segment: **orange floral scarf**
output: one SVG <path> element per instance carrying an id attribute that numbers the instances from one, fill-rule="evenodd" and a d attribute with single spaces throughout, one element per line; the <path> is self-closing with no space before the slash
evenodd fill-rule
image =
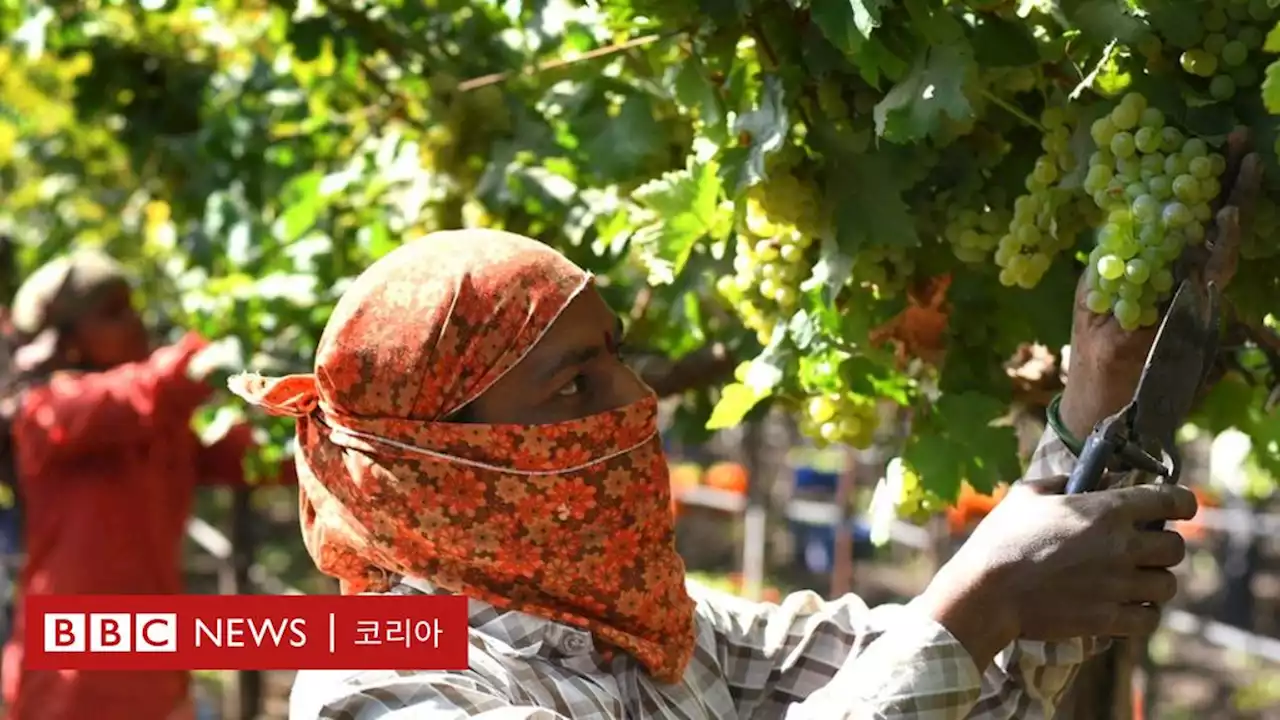
<path id="1" fill-rule="evenodd" d="M 694 648 L 693 603 L 685 591 L 683 563 L 675 550 L 667 466 L 658 436 L 656 397 L 594 416 L 556 424 L 530 426 L 447 423 L 442 420 L 484 392 L 525 356 L 573 299 L 592 282 L 590 275 L 544 244 L 517 235 L 492 231 L 439 232 L 395 250 L 365 271 L 339 301 L 321 340 L 314 373 L 270 379 L 246 374 L 232 380 L 232 391 L 273 414 L 296 416 L 302 529 L 308 550 L 321 570 L 342 580 L 343 593 L 388 590 L 392 575 L 419 576 L 446 590 L 589 630 L 606 644 L 630 653 L 661 681 L 678 682 Z"/>

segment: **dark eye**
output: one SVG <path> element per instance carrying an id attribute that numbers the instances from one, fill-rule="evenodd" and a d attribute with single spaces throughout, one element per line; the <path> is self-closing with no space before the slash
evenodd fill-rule
<path id="1" fill-rule="evenodd" d="M 561 397 L 567 397 L 575 395 L 582 392 L 583 376 L 579 375 L 558 390 L 556 394 Z"/>

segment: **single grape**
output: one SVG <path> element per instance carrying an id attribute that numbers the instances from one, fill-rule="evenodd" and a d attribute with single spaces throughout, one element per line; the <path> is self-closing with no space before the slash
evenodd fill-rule
<path id="1" fill-rule="evenodd" d="M 1219 53 L 1224 64 L 1229 67 L 1241 66 L 1246 60 L 1248 55 L 1248 48 L 1241 40 L 1237 39 L 1225 43 Z"/>
<path id="2" fill-rule="evenodd" d="M 1202 49 L 1192 49 L 1183 53 L 1180 59 L 1180 64 L 1185 71 L 1193 75 L 1206 78 L 1211 77 L 1216 73 L 1218 62 L 1214 55 Z"/>
<path id="3" fill-rule="evenodd" d="M 1167 200 L 1173 195 L 1172 182 L 1167 175 L 1160 175 L 1150 179 L 1147 183 L 1150 194 L 1158 200 L 1162 201 Z"/>
<path id="4" fill-rule="evenodd" d="M 1119 130 L 1129 130 L 1137 126 L 1140 119 L 1141 110 L 1136 107 L 1134 103 L 1122 101 L 1111 110 L 1110 117 L 1113 125 Z"/>
<path id="5" fill-rule="evenodd" d="M 1098 273 L 1103 279 L 1112 280 L 1118 279 L 1124 275 L 1125 271 L 1125 263 L 1121 258 L 1115 255 L 1107 255 L 1098 260 L 1097 267 Z"/>
<path id="6" fill-rule="evenodd" d="M 1108 149 L 1118 158 L 1127 158 L 1132 156 L 1135 152 L 1136 148 L 1133 134 L 1123 131 L 1114 133 Z"/>
<path id="7" fill-rule="evenodd" d="M 1166 205 L 1161 216 L 1166 227 L 1175 228 L 1189 224 L 1194 219 L 1190 208 L 1186 205 L 1180 202 L 1171 202 Z"/>
<path id="8" fill-rule="evenodd" d="M 1130 299 L 1122 298 L 1117 300 L 1113 308 L 1113 313 L 1117 320 L 1124 329 L 1131 330 L 1136 328 L 1140 319 L 1141 310 L 1137 302 Z"/>
<path id="9" fill-rule="evenodd" d="M 1220 55 L 1223 49 L 1228 42 L 1227 38 L 1223 33 L 1216 31 L 1212 31 L 1203 41 L 1202 46 L 1205 51 L 1214 55 Z M 1206 29 L 1214 30 L 1207 27 Z M 1221 30 L 1221 27 L 1216 30 Z"/>
<path id="10" fill-rule="evenodd" d="M 1226 28 L 1228 21 L 1226 13 L 1220 8 L 1210 8 L 1204 15 L 1202 21 L 1205 29 L 1212 33 L 1219 33 Z M 1206 38 L 1204 43 L 1207 48 L 1210 39 Z"/>
<path id="11" fill-rule="evenodd" d="M 1199 201 L 1200 197 L 1200 187 L 1199 183 L 1195 177 L 1189 174 L 1178 175 L 1173 181 L 1172 186 L 1174 195 L 1181 201 L 1189 205 L 1193 204 Z"/>
<path id="12" fill-rule="evenodd" d="M 1197 157 L 1208 155 L 1208 147 L 1206 142 L 1199 138 L 1190 138 L 1184 143 L 1181 151 L 1183 155 L 1189 159 Z"/>
<path id="13" fill-rule="evenodd" d="M 1134 141 L 1137 148 L 1144 153 L 1154 153 L 1159 151 L 1162 143 L 1162 139 L 1160 133 L 1156 128 L 1143 126 L 1134 132 Z"/>
<path id="14" fill-rule="evenodd" d="M 1140 258 L 1135 258 L 1128 261 L 1125 267 L 1125 276 L 1127 280 L 1140 286 L 1148 280 L 1150 276 L 1150 267 L 1145 261 Z"/>
<path id="15" fill-rule="evenodd" d="M 1141 194 L 1133 199 L 1132 208 L 1133 215 L 1141 222 L 1146 223 L 1152 222 L 1158 219 L 1163 209 L 1159 200 L 1149 194 Z"/>
<path id="16" fill-rule="evenodd" d="M 1236 83 L 1231 76 L 1225 75 L 1217 75 L 1210 81 L 1209 91 L 1211 96 L 1216 100 L 1223 101 L 1231 99 L 1236 94 Z"/>
<path id="17" fill-rule="evenodd" d="M 1112 298 L 1107 294 L 1099 290 L 1090 290 L 1086 296 L 1086 305 L 1090 311 L 1096 314 L 1102 314 L 1110 310 L 1112 303 Z"/>
<path id="18" fill-rule="evenodd" d="M 1108 148 L 1117 131 L 1116 127 L 1109 116 L 1103 116 L 1092 123 L 1090 130 L 1091 136 L 1095 143 L 1100 148 Z"/>

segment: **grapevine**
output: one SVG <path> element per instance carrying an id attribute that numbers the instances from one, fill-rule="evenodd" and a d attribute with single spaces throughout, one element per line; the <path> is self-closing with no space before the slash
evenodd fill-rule
<path id="1" fill-rule="evenodd" d="M 529 35 L 524 16 L 484 4 L 413 4 L 390 13 L 321 13 L 304 21 L 271 4 L 253 11 L 177 0 L 136 16 L 105 7 L 49 21 L 44 52 L 13 46 L 0 56 L 1 227 L 25 247 L 21 270 L 75 243 L 107 243 L 127 261 L 192 271 L 179 284 L 187 302 L 227 308 L 207 326 L 236 328 L 247 340 L 288 327 L 311 339 L 346 278 L 420 231 L 463 225 L 497 226 L 547 241 L 598 276 L 601 291 L 628 322 L 628 344 L 682 363 L 708 355 L 755 368 L 721 389 L 715 372 L 686 389 L 688 419 L 728 428 L 762 402 L 778 401 L 816 443 L 868 445 L 889 404 L 904 418 L 899 455 L 931 497 L 952 499 L 961 483 L 987 489 L 1019 474 L 1006 417 L 1011 393 L 1001 362 L 1025 343 L 1057 349 L 1070 341 L 1072 282 L 1084 273 L 1088 308 L 1126 328 L 1151 327 L 1175 285 L 1202 259 L 1239 156 L 1227 139 L 1242 126 L 1265 165 L 1267 191 L 1242 234 L 1239 268 L 1225 290 L 1230 319 L 1250 326 L 1222 346 L 1268 397 L 1275 372 L 1256 359 L 1280 280 L 1280 81 L 1267 40 L 1280 17 L 1269 0 L 1210 0 L 1191 4 L 1134 0 L 1100 13 L 1095 3 L 731 3 L 713 12 L 642 0 Z M 258 281 L 264 284 L 200 299 L 192 289 Z M 1258 453 L 1280 441 L 1273 425 L 1254 424 Z M 143 290 L 149 308 L 174 304 L 158 281 Z M 278 286 L 318 287 L 306 301 L 270 289 Z M 290 339 L 284 356 L 306 357 L 315 344 Z M 894 502 L 905 515 L 941 503 Z M 1240 401 L 1223 423 L 1257 414 Z M 242 291 L 254 309 L 230 319 Z"/>

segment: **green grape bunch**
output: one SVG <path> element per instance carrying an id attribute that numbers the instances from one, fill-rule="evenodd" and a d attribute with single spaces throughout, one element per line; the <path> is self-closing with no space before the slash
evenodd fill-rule
<path id="1" fill-rule="evenodd" d="M 947 503 L 934 492 L 925 487 L 919 474 L 899 456 L 887 463 L 884 476 L 878 484 L 873 494 L 870 513 L 874 534 L 876 526 L 883 527 L 894 519 L 900 519 L 920 525 L 947 507 Z"/>
<path id="2" fill-rule="evenodd" d="M 1183 51 L 1178 59 L 1181 70 L 1204 85 L 1210 97 L 1217 101 L 1231 101 L 1240 89 L 1256 87 L 1259 80 L 1257 63 L 1263 47 L 1266 33 L 1275 22 L 1275 10 L 1267 0 L 1214 0 L 1200 3 L 1200 26 L 1204 33 L 1198 44 Z"/>
<path id="3" fill-rule="evenodd" d="M 849 393 L 823 393 L 808 398 L 804 405 L 804 412 L 800 420 L 800 429 L 803 434 L 813 439 L 821 446 L 829 444 L 842 444 L 864 449 L 871 446 L 880 419 L 875 400 L 866 396 Z"/>
<path id="4" fill-rule="evenodd" d="M 1076 234 L 1088 223 L 1072 194 L 1058 185 L 1059 181 L 1076 167 L 1076 160 L 1070 149 L 1071 136 L 1077 120 L 1077 110 L 1072 106 L 1063 107 L 1051 106 L 1043 111 L 1040 122 L 1045 131 L 1042 141 L 1042 154 L 1025 180 L 1026 193 L 1015 200 L 1007 231 L 998 242 L 994 260 L 1000 268 L 999 279 L 1004 286 L 1035 287 L 1048 270 L 1055 255 L 1073 244 Z"/>
<path id="5" fill-rule="evenodd" d="M 747 199 L 744 231 L 738 235 L 734 263 L 735 274 L 718 279 L 717 290 L 730 302 L 747 327 L 755 331 L 760 344 L 768 343 L 778 323 L 785 323 L 799 307 L 800 295 L 799 286 L 811 275 L 813 263 L 811 249 L 821 228 L 819 205 L 816 196 L 809 187 L 784 168 L 772 174 L 768 180 L 753 188 Z"/>
<path id="6" fill-rule="evenodd" d="M 1203 139 L 1186 137 L 1178 128 L 1166 124 L 1163 113 L 1138 93 L 1129 93 L 1106 115 L 1094 121 L 1089 131 L 1098 149 L 1090 158 L 1083 186 L 1107 217 L 1097 232 L 1097 242 L 1089 257 L 1087 307 L 1096 314 L 1111 313 L 1126 331 L 1158 323 L 1158 304 L 1167 298 L 1174 285 L 1173 265 L 1188 244 L 1203 243 L 1214 202 L 1221 193 L 1221 177 L 1227 166 L 1224 156 L 1211 150 Z"/>

